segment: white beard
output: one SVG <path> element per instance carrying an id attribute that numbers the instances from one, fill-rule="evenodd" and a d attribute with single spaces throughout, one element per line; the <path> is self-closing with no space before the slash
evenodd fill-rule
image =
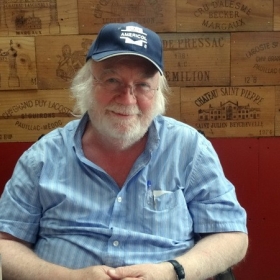
<path id="1" fill-rule="evenodd" d="M 104 139 L 112 144 L 117 146 L 122 149 L 126 149 L 128 148 L 140 140 L 144 136 L 148 129 L 154 117 L 158 114 L 159 110 L 155 106 L 144 115 L 140 110 L 137 105 L 130 105 L 128 106 L 115 103 L 111 104 L 104 108 L 100 109 L 93 96 L 91 104 L 91 107 L 88 113 L 93 127 L 97 130 Z M 131 115 L 130 118 L 121 119 L 120 117 L 114 116 L 111 112 Z M 157 104 L 156 100 L 154 104 Z"/>

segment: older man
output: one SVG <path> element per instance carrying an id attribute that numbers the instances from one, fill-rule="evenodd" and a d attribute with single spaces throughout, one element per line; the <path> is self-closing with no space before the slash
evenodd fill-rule
<path id="1" fill-rule="evenodd" d="M 212 276 L 239 262 L 245 255 L 247 247 L 246 213 L 237 201 L 233 185 L 225 178 L 217 156 L 209 141 L 190 126 L 163 116 L 168 88 L 163 72 L 161 40 L 156 33 L 136 23 L 110 24 L 104 26 L 89 51 L 86 64 L 73 80 L 72 91 L 77 100 L 77 109 L 82 117 L 44 136 L 21 156 L 17 164 L 13 175 L 7 184 L 0 202 L 0 250 L 2 257 L 4 279 L 62 279 L 129 280 L 138 279 L 153 280 L 204 279 Z M 196 243 L 196 236 L 207 235 Z"/>

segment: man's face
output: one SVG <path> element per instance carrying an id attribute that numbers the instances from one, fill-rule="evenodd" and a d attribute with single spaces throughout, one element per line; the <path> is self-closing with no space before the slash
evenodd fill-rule
<path id="1" fill-rule="evenodd" d="M 117 56 L 119 57 L 110 58 L 100 62 L 94 62 L 93 66 L 94 86 L 94 91 L 91 100 L 91 105 L 89 111 L 89 115 L 93 126 L 104 138 L 121 144 L 124 149 L 132 145 L 144 136 L 153 119 L 159 112 L 157 104 L 157 90 L 159 82 L 159 73 L 153 64 L 143 58 L 135 56 Z"/>

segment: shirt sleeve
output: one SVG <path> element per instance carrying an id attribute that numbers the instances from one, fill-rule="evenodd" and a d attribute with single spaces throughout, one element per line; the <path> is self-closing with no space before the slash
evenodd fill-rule
<path id="1" fill-rule="evenodd" d="M 194 231 L 197 233 L 202 233 L 223 232 L 236 231 L 247 232 L 246 223 L 246 212 L 244 209 L 239 203 L 236 196 L 235 188 L 231 182 L 225 177 L 223 170 L 218 157 L 214 149 L 211 144 L 207 139 L 203 139 L 197 147 L 193 161 L 193 167 L 190 176 L 189 184 L 187 188 L 189 192 L 187 199 L 188 206 L 194 222 Z"/>
<path id="2" fill-rule="evenodd" d="M 8 181 L 6 185 L 0 201 L 0 231 L 8 233 L 18 238 L 30 243 L 35 243 L 37 236 L 41 215 L 41 209 L 38 191 L 38 179 L 39 177 L 37 171 L 40 166 L 39 162 L 35 164 L 32 149 L 30 148 L 19 159 L 15 167 L 12 178 Z"/>

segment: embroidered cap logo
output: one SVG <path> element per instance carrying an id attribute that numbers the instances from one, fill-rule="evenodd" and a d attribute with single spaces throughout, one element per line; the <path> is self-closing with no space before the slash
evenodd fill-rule
<path id="1" fill-rule="evenodd" d="M 86 57 L 86 61 L 92 59 L 95 61 L 101 61 L 115 56 L 124 55 L 133 55 L 145 58 L 155 65 L 162 76 L 163 74 L 163 55 L 162 57 L 163 48 L 161 38 L 153 31 L 134 22 L 130 22 L 126 23 L 110 23 L 104 26 L 100 31 L 96 39 L 91 46 Z"/>
<path id="2" fill-rule="evenodd" d="M 126 28 L 125 30 L 121 30 L 122 33 L 121 34 L 120 39 L 124 39 L 126 44 L 130 44 L 140 46 L 146 48 L 147 48 L 147 34 L 143 32 L 143 29 L 138 27 L 132 26 L 126 26 Z"/>

